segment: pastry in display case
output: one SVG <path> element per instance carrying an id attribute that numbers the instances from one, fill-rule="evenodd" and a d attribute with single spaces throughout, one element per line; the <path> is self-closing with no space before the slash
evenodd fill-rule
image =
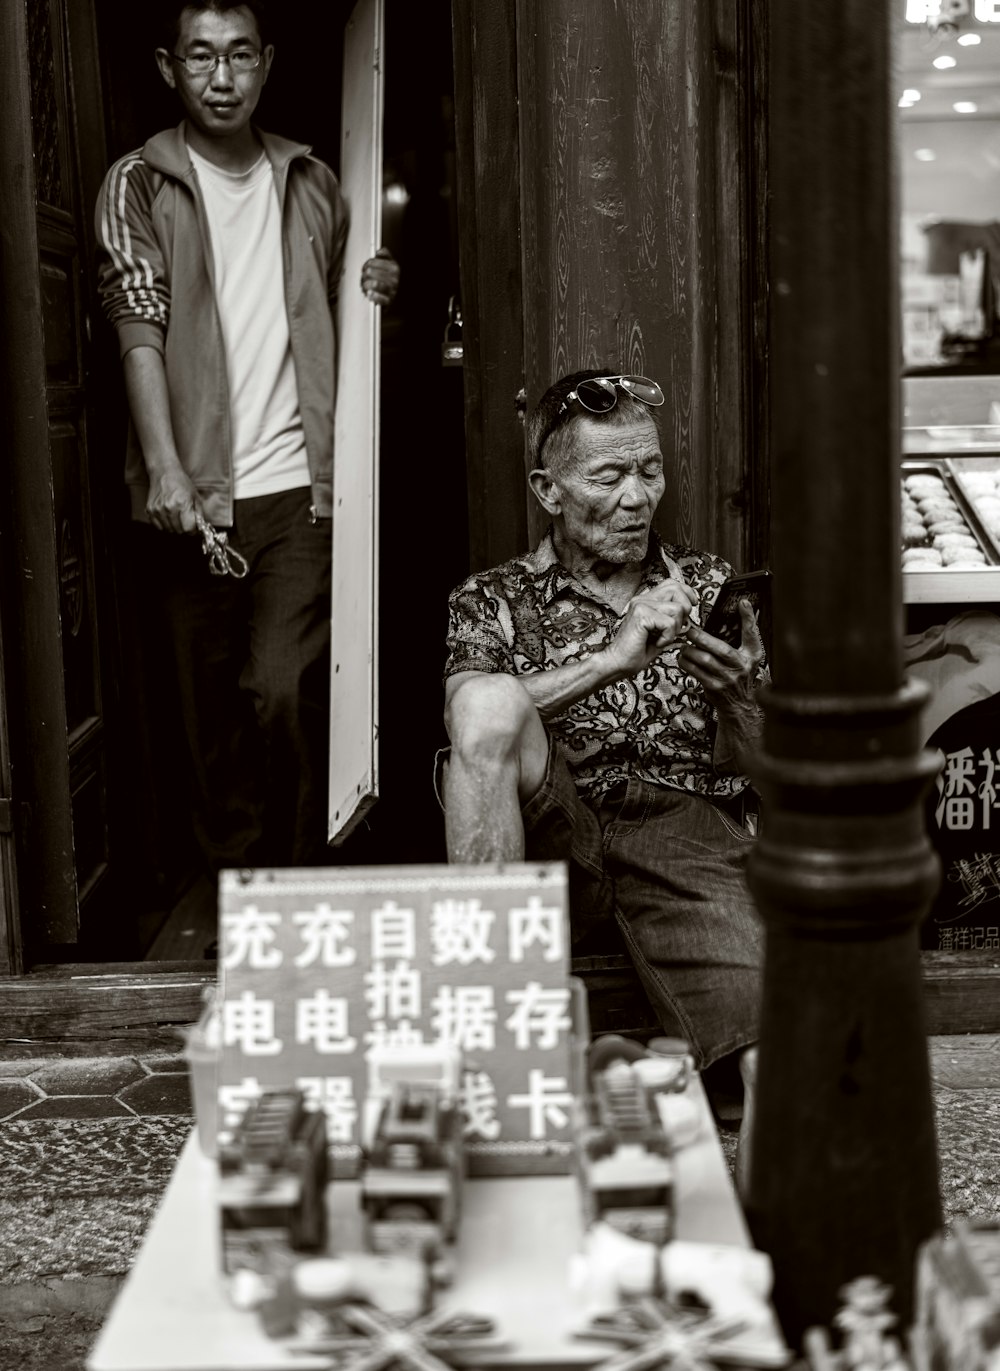
<path id="1" fill-rule="evenodd" d="M 988 538 L 995 560 L 1000 561 L 1000 454 L 987 457 L 957 457 L 949 459 L 949 466 L 958 487 L 978 519 Z"/>
<path id="2" fill-rule="evenodd" d="M 984 513 L 974 504 L 968 486 L 958 475 L 949 457 L 903 461 L 901 486 L 902 518 L 901 528 L 903 569 L 908 572 L 925 571 L 974 571 L 1000 563 L 1000 495 L 992 479 L 988 495 L 984 484 L 981 498 L 997 502 L 995 514 L 988 502 Z M 994 533 L 984 519 L 987 513 L 993 519 Z M 1000 468 L 1000 455 L 992 459 Z"/>
<path id="3" fill-rule="evenodd" d="M 907 604 L 996 603 L 1000 598 L 1000 373 L 961 377 L 904 377 L 902 387 L 901 471 L 902 555 L 905 599 Z"/>

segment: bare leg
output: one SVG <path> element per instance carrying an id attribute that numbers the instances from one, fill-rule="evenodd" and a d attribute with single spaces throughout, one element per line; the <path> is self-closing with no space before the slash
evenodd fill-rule
<path id="1" fill-rule="evenodd" d="M 544 778 L 548 746 L 546 732 L 527 693 L 514 677 L 499 675 L 476 675 L 461 682 L 449 698 L 445 717 L 452 748 L 444 783 L 448 858 L 451 863 L 478 863 L 524 859 L 524 833 L 520 807 L 536 793 Z"/>
<path id="2" fill-rule="evenodd" d="M 757 1062 L 757 1045 L 751 1045 L 742 1052 L 739 1059 L 739 1066 L 744 1088 L 743 1113 L 738 1137 L 735 1167 L 736 1188 L 741 1199 L 747 1201 L 749 1194 L 752 1152 L 751 1146 L 754 1114 Z"/>

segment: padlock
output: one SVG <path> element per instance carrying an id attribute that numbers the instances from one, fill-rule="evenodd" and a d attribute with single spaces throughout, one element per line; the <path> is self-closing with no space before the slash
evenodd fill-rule
<path id="1" fill-rule="evenodd" d="M 441 359 L 443 367 L 463 366 L 462 316 L 460 307 L 456 309 L 454 295 L 449 299 L 448 318 L 441 347 Z"/>

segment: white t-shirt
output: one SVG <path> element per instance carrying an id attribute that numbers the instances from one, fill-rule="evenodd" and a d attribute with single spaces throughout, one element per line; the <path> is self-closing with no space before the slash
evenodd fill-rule
<path id="1" fill-rule="evenodd" d="M 216 296 L 225 347 L 230 396 L 234 498 L 243 499 L 309 486 L 310 478 L 285 303 L 280 211 L 271 165 L 263 151 L 257 163 L 245 173 L 229 173 L 188 148 L 204 199 L 212 243 Z"/>

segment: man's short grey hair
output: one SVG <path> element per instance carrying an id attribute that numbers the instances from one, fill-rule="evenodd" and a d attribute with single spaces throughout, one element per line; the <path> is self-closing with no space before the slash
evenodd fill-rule
<path id="1" fill-rule="evenodd" d="M 582 417 L 610 427 L 626 427 L 640 420 L 648 420 L 658 427 L 656 410 L 621 389 L 617 388 L 617 402 L 608 412 L 592 413 L 583 406 L 570 404 L 569 412 L 564 407 L 566 398 L 583 380 L 622 375 L 621 369 L 604 368 L 582 370 L 566 375 L 548 388 L 526 420 L 528 450 L 531 469 L 556 470 L 572 450 L 576 420 Z"/>

